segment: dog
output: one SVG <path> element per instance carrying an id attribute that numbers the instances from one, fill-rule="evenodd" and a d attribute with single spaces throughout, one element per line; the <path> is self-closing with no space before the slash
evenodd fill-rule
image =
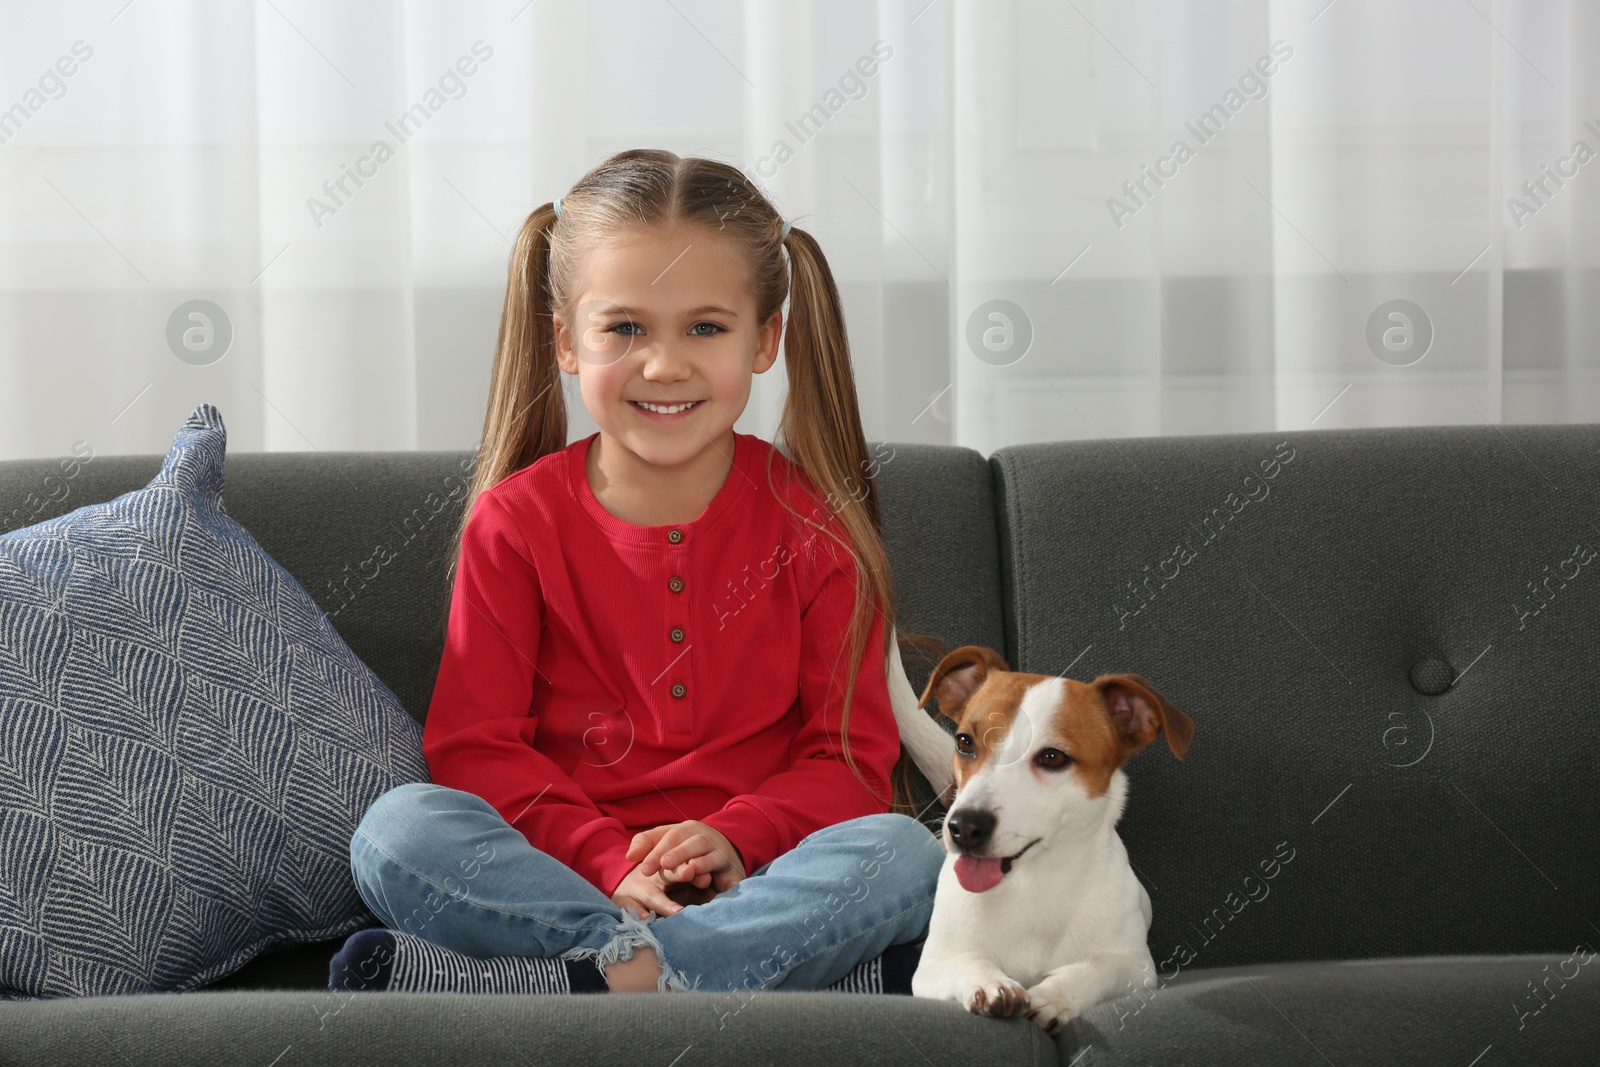
<path id="1" fill-rule="evenodd" d="M 1008 1018 L 1021 1012 L 1052 1036 L 1092 1005 L 1134 991 L 1136 980 L 1153 981 L 1155 968 L 1148 946 L 1152 907 L 1115 829 L 1127 799 L 1126 761 L 1161 733 L 1180 762 L 1193 740 L 1194 723 L 1137 674 L 1102 674 L 1089 683 L 1053 676 L 1013 672 L 994 650 L 969 644 L 945 655 L 930 677 L 917 708 L 937 692 L 939 713 L 956 721 L 951 780 L 957 791 L 942 825 L 946 859 L 939 876 L 928 933 L 911 986 L 915 997 L 956 1000 L 972 1013 Z M 944 733 L 923 711 L 923 722 Z M 922 747 L 933 740 L 922 730 Z"/>

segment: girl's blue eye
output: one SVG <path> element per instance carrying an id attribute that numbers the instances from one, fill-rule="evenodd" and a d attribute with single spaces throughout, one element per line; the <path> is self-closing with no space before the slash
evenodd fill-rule
<path id="1" fill-rule="evenodd" d="M 638 324 L 631 322 L 622 322 L 607 328 L 606 332 L 615 332 L 624 327 L 638 329 Z M 694 330 L 707 325 L 717 332 L 726 332 L 725 328 L 716 323 L 706 322 L 700 322 L 695 325 Z M 716 333 L 701 333 L 696 336 L 706 337 L 716 336 Z M 632 333 L 626 333 L 622 336 L 638 336 Z"/>

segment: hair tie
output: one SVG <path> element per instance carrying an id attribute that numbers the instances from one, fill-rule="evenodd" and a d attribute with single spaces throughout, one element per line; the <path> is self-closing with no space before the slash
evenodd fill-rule
<path id="1" fill-rule="evenodd" d="M 558 197 L 553 202 L 553 208 L 556 218 L 559 219 L 561 212 L 562 198 Z"/>
<path id="2" fill-rule="evenodd" d="M 780 241 L 785 241 L 791 229 L 791 223 L 785 220 L 780 238 Z"/>

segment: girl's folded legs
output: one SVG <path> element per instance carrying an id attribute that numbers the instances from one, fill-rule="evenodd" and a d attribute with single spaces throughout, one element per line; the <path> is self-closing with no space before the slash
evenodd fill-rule
<path id="1" fill-rule="evenodd" d="M 905 815 L 875 814 L 821 829 L 720 895 L 647 922 L 623 910 L 574 871 L 532 846 L 481 798 L 423 782 L 391 789 L 374 803 L 351 840 L 351 864 L 357 888 L 372 912 L 390 929 L 359 931 L 333 961 L 332 988 L 454 989 L 459 982 L 485 992 L 500 986 L 532 992 L 681 991 L 740 992 L 768 989 L 861 989 L 887 984 L 892 948 L 911 947 L 925 935 L 943 849 L 928 828 Z M 863 982 L 851 970 L 882 966 Z"/>

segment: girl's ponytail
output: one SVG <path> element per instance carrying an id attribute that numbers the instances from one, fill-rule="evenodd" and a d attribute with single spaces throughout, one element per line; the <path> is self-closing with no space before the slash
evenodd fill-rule
<path id="1" fill-rule="evenodd" d="M 844 547 L 854 558 L 860 580 L 846 642 L 847 671 L 841 728 L 844 761 L 861 778 L 848 746 L 850 707 L 874 613 L 882 611 L 884 643 L 868 662 L 886 664 L 895 631 L 894 588 L 882 537 L 882 505 L 876 476 L 880 460 L 869 453 L 864 434 L 839 292 L 821 249 L 810 233 L 792 225 L 784 241 L 791 263 L 790 310 L 785 333 L 788 393 L 780 420 L 780 433 L 791 460 L 803 469 L 840 520 L 846 534 Z M 910 752 L 904 748 L 891 776 L 889 810 L 918 818 L 921 814 L 914 793 Z M 943 653 L 942 645 L 925 635 L 899 634 L 900 640 L 933 655 L 935 663 Z"/>
<path id="2" fill-rule="evenodd" d="M 440 630 L 447 628 L 451 594 L 464 531 L 477 496 L 513 473 L 566 446 L 568 424 L 565 396 L 555 355 L 550 282 L 550 231 L 557 217 L 551 203 L 531 211 L 519 231 L 512 253 L 481 441 L 461 516 L 446 552 L 447 566 L 443 582 Z"/>

